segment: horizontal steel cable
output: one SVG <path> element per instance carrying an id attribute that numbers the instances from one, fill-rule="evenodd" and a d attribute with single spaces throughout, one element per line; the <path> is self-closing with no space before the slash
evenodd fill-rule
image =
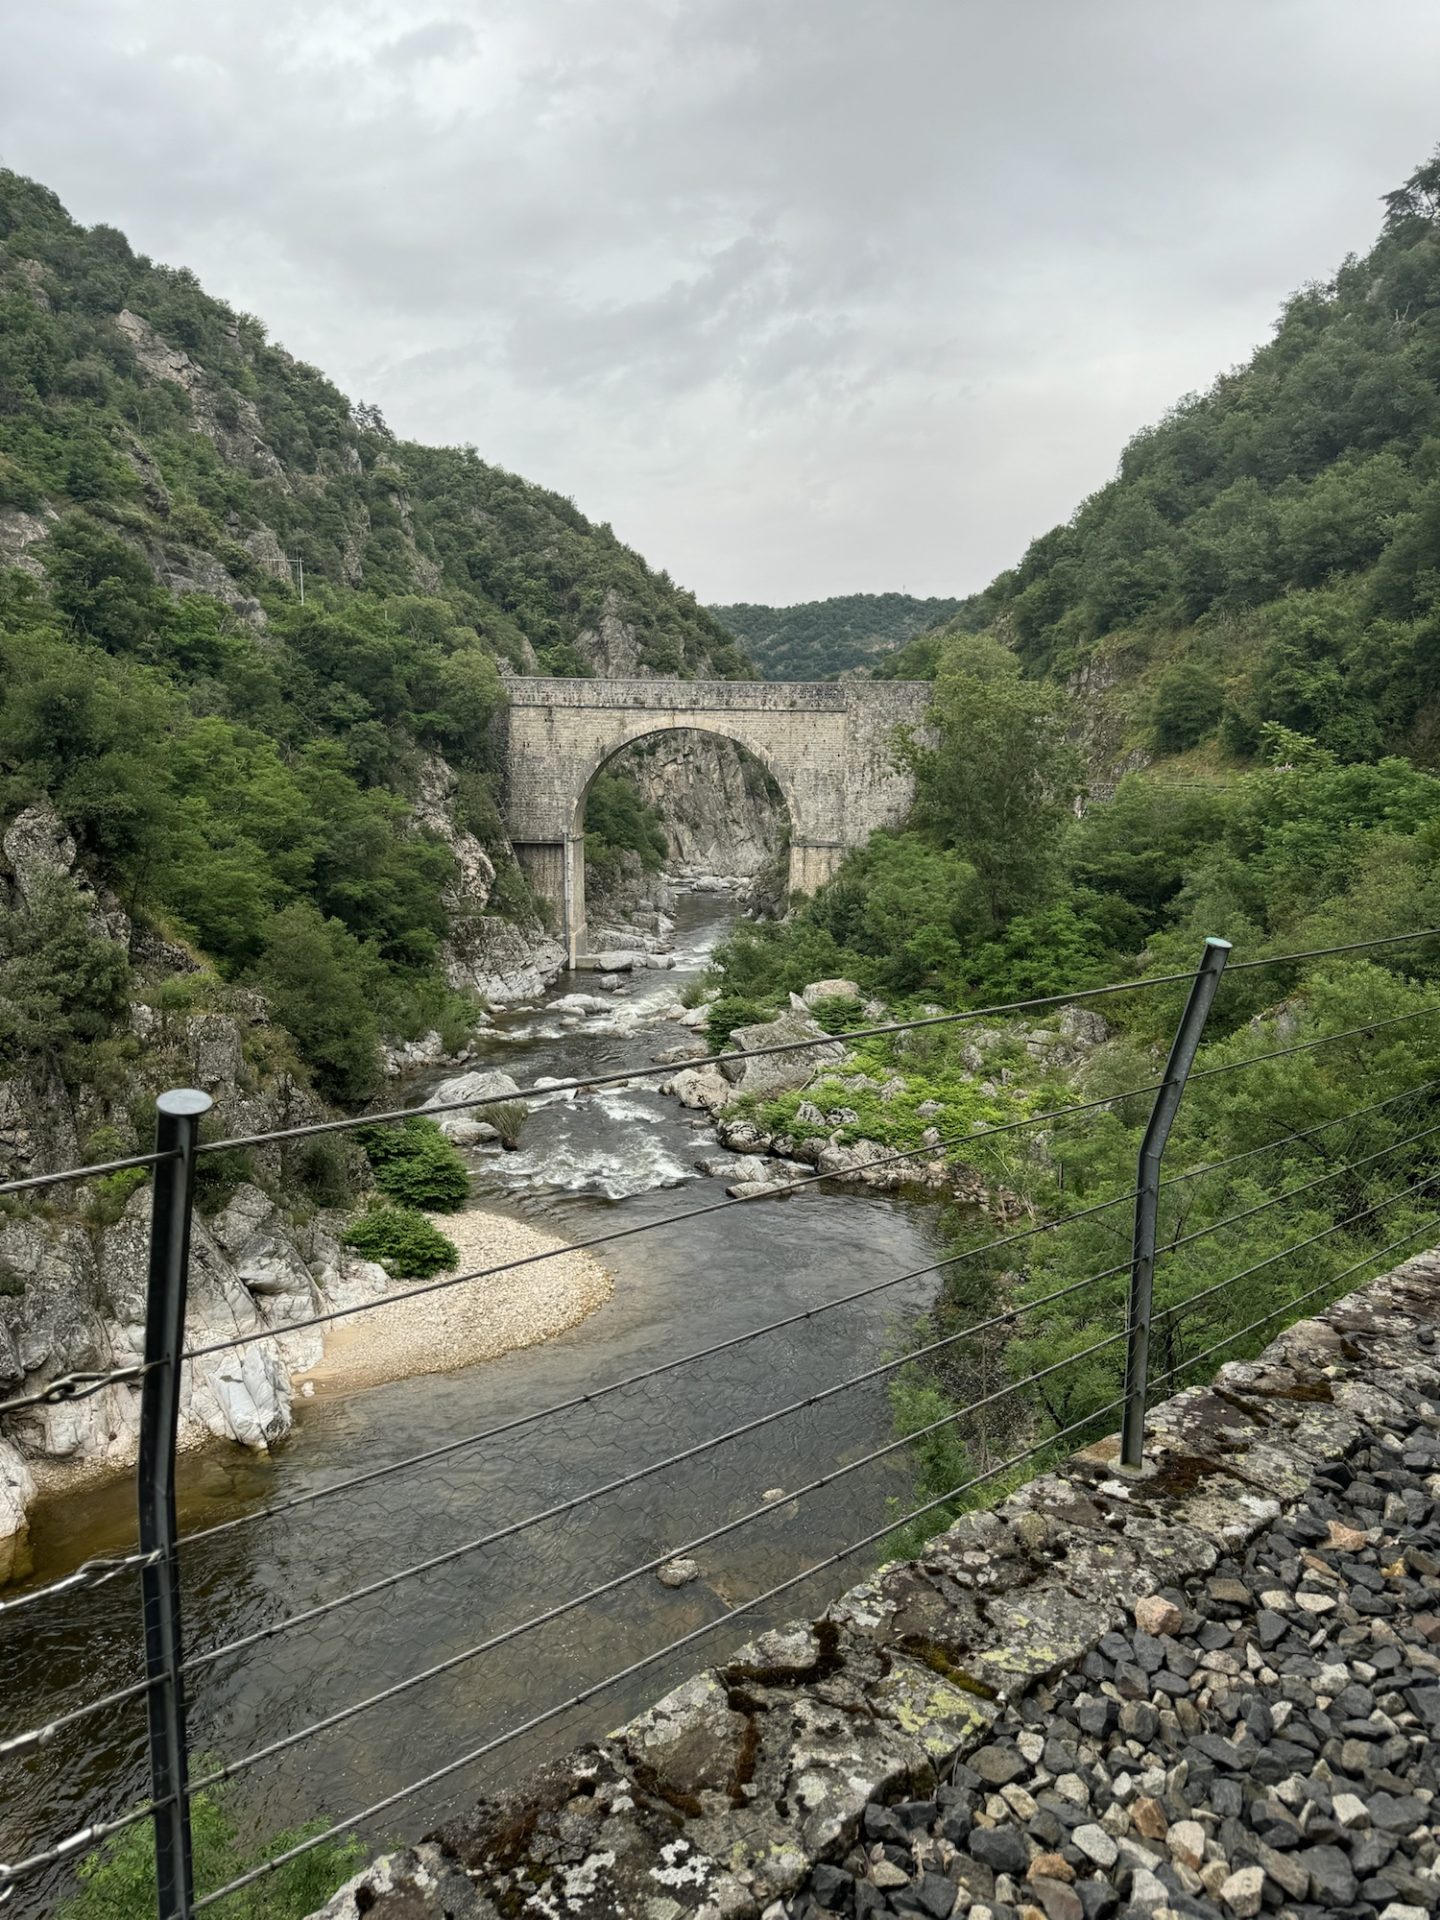
<path id="1" fill-rule="evenodd" d="M 228 1882 L 195 1903 L 197 1913 L 313 1848 L 338 1836 L 471 1765 L 491 1753 L 581 1705 L 598 1694 L 694 1644 L 720 1626 L 769 1603 L 857 1553 L 878 1544 L 905 1527 L 977 1487 L 996 1478 L 1051 1448 L 1057 1441 L 1087 1429 L 1125 1403 L 1118 1398 L 946 1492 L 931 1499 L 753 1597 L 736 1604 L 721 1615 L 547 1709 L 428 1774 Z"/>
<path id="2" fill-rule="evenodd" d="M 1226 1347 L 1256 1331 L 1293 1308 L 1327 1291 L 1356 1272 L 1385 1258 L 1421 1234 L 1432 1231 L 1438 1222 L 1432 1217 L 1381 1248 L 1375 1250 L 1303 1293 L 1279 1305 L 1269 1313 L 1196 1355 L 1161 1374 L 1152 1384 L 1159 1385 L 1174 1379 L 1212 1357 Z"/>
<path id="3" fill-rule="evenodd" d="M 585 1251 L 787 1193 L 792 1193 L 827 1180 L 847 1179 L 864 1172 L 962 1146 L 979 1146 L 989 1139 L 1093 1111 L 1157 1090 L 1159 1081 L 1090 1100 L 945 1138 L 934 1145 L 890 1151 L 840 1170 L 808 1174 L 786 1182 L 766 1183 L 762 1189 L 642 1222 L 491 1266 L 442 1277 L 396 1294 L 335 1309 L 276 1327 L 267 1327 L 184 1351 L 181 1360 L 192 1360 L 331 1323 L 361 1313 L 378 1311 L 394 1304 Z"/>
<path id="4" fill-rule="evenodd" d="M 47 1585 L 0 1602 L 0 1620 L 40 1601 L 54 1598 L 66 1591 L 96 1588 L 126 1572 L 157 1563 L 161 1556 L 159 1549 L 148 1553 L 133 1552 L 122 1556 L 99 1557 L 86 1561 L 70 1573 Z M 0 1755 L 8 1751 L 8 1743 L 0 1738 Z"/>
<path id="5" fill-rule="evenodd" d="M 596 1403 L 614 1393 L 719 1354 L 873 1296 L 888 1289 L 1039 1236 L 1054 1234 L 1073 1223 L 1137 1198 L 1137 1190 L 1132 1189 L 1111 1198 L 868 1285 L 691 1352 L 641 1370 L 599 1387 L 511 1418 L 455 1440 L 311 1490 L 247 1514 L 239 1515 L 184 1535 L 181 1545 L 187 1546 L 252 1523 L 274 1518 L 314 1502 L 454 1454 L 483 1442 Z M 984 1331 L 1032 1307 L 1043 1305 L 1074 1289 L 1068 1287 L 966 1329 L 971 1333 Z"/>
<path id="6" fill-rule="evenodd" d="M 132 1384 L 142 1379 L 151 1369 L 150 1364 L 144 1362 L 102 1372 L 80 1371 L 59 1376 L 41 1388 L 0 1402 L 0 1416 L 46 1405 L 63 1404 L 90 1397 L 111 1385 Z"/>
<path id="7" fill-rule="evenodd" d="M 178 1156 L 172 1153 L 148 1152 L 110 1161 L 0 1182 L 0 1197 L 46 1186 L 81 1181 L 135 1168 L 150 1168 Z"/>
<path id="8" fill-rule="evenodd" d="M 1192 980 L 1193 970 L 1026 999 L 901 1022 L 891 1022 L 811 1039 L 704 1056 L 682 1064 L 688 1069 L 790 1053 L 830 1043 L 844 1043 L 1081 1002 L 1091 999 Z M 197 1149 L 200 1154 L 447 1112 L 464 1110 L 529 1097 L 533 1094 L 586 1090 L 643 1077 L 673 1075 L 674 1065 L 649 1065 L 571 1081 L 559 1081 L 545 1089 L 521 1089 L 518 1095 L 501 1094 L 416 1108 L 395 1109 L 377 1114 L 204 1143 Z M 1438 930 L 1423 931 L 1237 963 L 1226 971 L 1284 965 L 1342 953 L 1435 937 Z"/>
<path id="9" fill-rule="evenodd" d="M 581 1593 L 440 1662 L 216 1770 L 188 1788 L 192 1795 L 239 1774 L 253 1765 L 394 1698 L 419 1685 L 560 1618 L 675 1559 L 686 1556 L 775 1511 L 775 1507 L 764 1503 L 678 1546 L 674 1546 Z M 787 1493 L 787 1502 L 802 1499 L 886 1457 L 1128 1337 L 1128 1330 L 1122 1330 L 1037 1372 L 947 1414 Z"/>
<path id="10" fill-rule="evenodd" d="M 1438 1171 L 1412 1186 L 1387 1197 L 1373 1206 L 1350 1215 L 1304 1240 L 1297 1242 L 1179 1302 L 1156 1309 L 1151 1318 L 1181 1318 L 1201 1302 L 1287 1257 L 1332 1236 L 1336 1233 L 1349 1230 L 1356 1222 L 1373 1216 L 1435 1184 L 1440 1178 Z"/>
<path id="11" fill-rule="evenodd" d="M 614 1493 L 810 1407 L 827 1402 L 842 1393 L 898 1371 L 909 1364 L 971 1335 L 967 1327 L 734 1427 L 530 1515 L 306 1609 L 182 1662 L 181 1672 L 196 1671 L 310 1623 L 356 1601 L 393 1588 L 409 1580 Z M 1129 1260 L 1072 1284 L 1062 1291 L 1073 1292 L 1129 1268 Z M 1128 1336 L 1123 1328 L 1086 1351 L 1096 1351 Z M 1026 1310 L 1023 1304 L 996 1317 L 996 1325 Z M 1007 1392 L 1043 1377 L 1043 1373 L 1014 1384 Z"/>
<path id="12" fill-rule="evenodd" d="M 1427 929 L 1285 954 L 1230 963 L 1226 969 L 1227 974 L 1248 970 L 1288 964 L 1386 946 L 1410 943 L 1440 936 L 1440 929 Z"/>
<path id="13" fill-rule="evenodd" d="M 1079 1003 L 1092 999 L 1181 982 L 1193 978 L 1191 970 L 1036 997 L 903 1022 L 891 1022 L 839 1034 L 702 1057 L 683 1065 L 696 1068 L 804 1050 L 808 1047 L 853 1041 Z M 654 1075 L 674 1074 L 675 1066 L 647 1065 L 618 1070 L 613 1074 L 560 1082 L 547 1089 L 521 1089 L 517 1095 L 501 1094 L 423 1107 L 404 1108 L 199 1143 L 196 1153 L 205 1154 L 457 1111 L 545 1093 L 583 1090 Z M 133 1168 L 149 1168 L 173 1156 L 149 1153 L 0 1182 L 0 1196 L 48 1185 L 75 1182 Z M 1228 964 L 1227 973 L 1291 964 L 1323 957 L 1438 937 L 1440 929 L 1426 930 Z"/>
<path id="14" fill-rule="evenodd" d="M 890 1151 L 837 1172 L 817 1172 L 785 1182 L 766 1183 L 764 1191 L 727 1199 L 605 1232 L 588 1240 L 561 1245 L 495 1265 L 448 1276 L 399 1293 L 330 1310 L 279 1326 L 263 1326 L 225 1340 L 185 1350 L 180 1359 L 190 1361 L 320 1326 L 414 1298 L 549 1261 L 766 1198 L 791 1193 L 829 1179 L 847 1178 L 887 1165 L 893 1165 L 1094 1110 L 1157 1090 L 1158 1081 L 1089 1101 L 952 1136 L 930 1145 Z M 0 1403 L 0 1416 L 40 1405 L 86 1397 L 111 1384 L 134 1383 L 151 1369 L 146 1362 L 98 1375 L 70 1374 L 34 1391 Z"/>
<path id="15" fill-rule="evenodd" d="M 523 1088 L 514 1093 L 489 1094 L 461 1100 L 398 1109 L 201 1143 L 196 1153 L 209 1153 L 419 1118 L 570 1092 L 588 1091 L 640 1078 L 672 1077 L 680 1070 L 694 1070 L 809 1050 L 828 1045 L 843 1046 L 866 1039 L 964 1023 L 1193 980 L 1194 969 L 952 1013 L 945 1013 L 746 1049 L 733 1049 L 677 1064 L 652 1064 L 619 1069 L 607 1074 L 555 1081 L 543 1088 Z"/>
<path id="16" fill-rule="evenodd" d="M 1269 1197 L 1265 1201 L 1160 1244 L 1157 1248 L 1157 1257 L 1171 1253 L 1233 1225 L 1252 1218 L 1277 1206 L 1328 1184 L 1371 1163 L 1440 1133 L 1440 1123 L 1354 1161 L 1331 1167 L 1311 1181 Z"/>
<path id="17" fill-rule="evenodd" d="M 1188 1084 L 1242 1070 L 1270 1061 L 1313 1050 L 1338 1041 L 1371 1034 L 1380 1030 L 1440 1012 L 1440 1002 L 1424 1008 L 1374 1021 L 1332 1034 L 1323 1035 L 1305 1042 L 1191 1072 L 1188 1078 Z"/>
<path id="18" fill-rule="evenodd" d="M 1161 1179 L 1161 1189 L 1172 1187 L 1230 1168 L 1235 1165 L 1308 1139 L 1316 1134 L 1383 1109 L 1420 1092 L 1440 1089 L 1440 1080 L 1431 1079 L 1363 1107 L 1351 1110 L 1305 1129 L 1290 1132 L 1264 1144 L 1195 1167 L 1184 1172 Z"/>
<path id="19" fill-rule="evenodd" d="M 0 1861 L 0 1888 L 6 1889 L 42 1870 L 62 1863 L 77 1853 L 91 1850 L 95 1845 L 152 1815 L 156 1809 L 156 1803 L 148 1802 L 111 1820 L 94 1822 L 62 1839 L 43 1851 L 9 1863 Z M 0 1902 L 9 1897 L 7 1893 L 0 1893 Z"/>

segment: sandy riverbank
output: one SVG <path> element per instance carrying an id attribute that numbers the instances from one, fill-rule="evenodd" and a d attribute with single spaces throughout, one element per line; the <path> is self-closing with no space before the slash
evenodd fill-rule
<path id="1" fill-rule="evenodd" d="M 295 1380 L 314 1383 L 317 1393 L 336 1393 L 421 1374 L 460 1368 L 550 1339 L 581 1322 L 612 1296 L 614 1279 L 593 1255 L 570 1247 L 563 1237 L 478 1207 L 459 1214 L 430 1216 L 432 1224 L 456 1244 L 462 1272 L 544 1253 L 556 1256 L 517 1270 L 405 1298 L 403 1287 L 377 1305 L 334 1324 L 327 1333 L 324 1358 Z"/>

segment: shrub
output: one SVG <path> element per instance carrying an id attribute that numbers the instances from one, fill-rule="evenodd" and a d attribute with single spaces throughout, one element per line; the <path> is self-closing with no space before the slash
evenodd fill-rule
<path id="1" fill-rule="evenodd" d="M 390 1204 L 374 1207 L 349 1228 L 344 1241 L 364 1257 L 379 1262 L 393 1277 L 423 1279 L 459 1266 L 458 1248 L 413 1208 Z"/>
<path id="2" fill-rule="evenodd" d="M 454 1211 L 464 1206 L 469 1196 L 469 1172 L 454 1145 L 433 1121 L 415 1118 L 399 1124 L 366 1128 L 359 1136 L 375 1176 L 376 1185 L 389 1198 L 409 1208 Z"/>
<path id="3" fill-rule="evenodd" d="M 762 1022 L 766 1017 L 765 1010 L 754 1001 L 735 995 L 724 995 L 711 1006 L 708 1018 L 707 1031 L 711 1051 L 718 1053 L 730 1039 L 734 1029 Z"/>
<path id="4" fill-rule="evenodd" d="M 812 1017 L 827 1033 L 839 1034 L 865 1025 L 863 1003 L 851 994 L 825 997 L 817 1001 L 811 1009 Z"/>
<path id="5" fill-rule="evenodd" d="M 349 1205 L 357 1191 L 357 1168 L 351 1150 L 336 1136 L 320 1135 L 306 1142 L 294 1158 L 294 1177 L 317 1206 L 338 1208 Z"/>
<path id="6" fill-rule="evenodd" d="M 503 1102 L 481 1109 L 481 1117 L 494 1127 L 504 1148 L 511 1150 L 518 1148 L 524 1123 L 528 1115 L 528 1109 L 523 1102 Z"/>
<path id="7" fill-rule="evenodd" d="M 95 1183 L 95 1196 L 88 1209 L 88 1218 L 96 1225 L 113 1225 L 120 1220 L 132 1195 L 147 1182 L 149 1175 L 147 1168 L 129 1168 L 99 1178 Z"/>

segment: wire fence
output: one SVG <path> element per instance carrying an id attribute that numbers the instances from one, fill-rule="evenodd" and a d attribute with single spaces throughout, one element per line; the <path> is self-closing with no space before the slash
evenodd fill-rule
<path id="1" fill-rule="evenodd" d="M 1199 1102 L 1228 1098 L 1237 1076 L 1341 1048 L 1383 1050 L 1397 1028 L 1430 1034 L 1437 1001 L 1272 1047 L 1231 1034 L 1215 1059 L 1194 1063 L 1227 971 L 1291 970 L 1327 957 L 1436 939 L 1426 931 L 1232 963 L 1227 942 L 1209 940 L 1196 969 L 705 1057 L 694 1067 L 843 1047 L 1150 992 L 1185 991 L 1164 1071 L 1140 1083 L 868 1156 L 840 1176 L 982 1162 L 1028 1133 L 1027 1166 L 1053 1165 L 1056 1140 L 1087 1140 L 1105 1117 L 1147 1114 L 1132 1183 L 1093 1199 L 1057 1179 L 1042 1205 L 1019 1195 L 1010 1221 L 931 1261 L 904 1266 L 654 1362 L 496 1416 L 398 1457 L 356 1464 L 299 1491 L 181 1530 L 177 1477 L 179 1407 L 197 1364 L 380 1310 L 644 1235 L 687 1236 L 697 1223 L 835 1178 L 823 1171 L 621 1225 L 573 1244 L 459 1272 L 390 1294 L 187 1345 L 185 1330 L 196 1169 L 206 1155 L 486 1108 L 518 1097 L 505 1093 L 209 1141 L 199 1136 L 208 1096 L 184 1090 L 160 1096 L 154 1151 L 0 1184 L 0 1198 L 145 1169 L 153 1183 L 143 1350 L 138 1358 L 38 1381 L 0 1402 L 0 1418 L 22 1417 L 110 1391 L 135 1412 L 138 1540 L 0 1602 L 0 1631 L 22 1632 L 78 1608 L 59 1638 L 73 1656 L 45 1717 L 0 1729 L 0 1761 L 36 1784 L 49 1757 L 62 1751 L 82 1783 L 58 1796 L 59 1834 L 0 1867 L 0 1905 L 58 1885 L 140 1828 L 152 1831 L 158 1920 L 187 1920 L 350 1834 L 374 1837 L 382 1817 L 501 1756 L 513 1762 L 600 1697 L 668 1671 L 713 1637 L 734 1641 L 859 1558 L 892 1552 L 1121 1419 L 1121 1470 L 1142 1470 L 1152 1392 L 1203 1377 L 1204 1369 L 1432 1233 L 1440 1219 L 1440 1080 L 1433 1037 L 1408 1044 L 1398 1090 L 1298 1127 L 1260 1102 L 1253 1144 L 1169 1174 L 1163 1163 L 1188 1084 Z M 337 1818 L 306 1805 L 312 1824 L 197 1893 L 193 1826 L 200 1797 L 363 1723 L 376 1745 L 387 1707 L 444 1679 L 452 1688 L 435 1721 L 451 1748 Z M 410 1510 L 442 1485 L 456 1512 L 483 1520 L 442 1545 L 417 1521 L 427 1547 L 317 1597 L 292 1596 L 280 1566 L 260 1608 L 237 1609 L 211 1645 L 186 1646 L 181 1575 L 224 1586 L 229 1556 L 244 1548 L 262 1566 L 282 1526 L 307 1527 L 318 1509 L 399 1479 Z M 795 1351 L 863 1303 L 892 1301 L 913 1314 L 919 1282 L 939 1290 L 918 1331 L 860 1365 L 841 1357 L 833 1379 L 796 1371 Z M 762 1449 L 811 1423 L 814 1445 L 797 1484 L 699 1513 L 693 1500 L 724 1450 Z M 565 1453 L 574 1491 L 481 1515 L 476 1459 L 521 1437 Z M 304 1702 L 308 1661 L 330 1661 L 335 1699 L 261 1738 L 235 1737 L 234 1688 L 260 1652 Z M 373 1602 L 423 1606 L 441 1570 L 464 1591 L 466 1630 L 436 1658 L 415 1660 L 403 1630 L 382 1649 Z M 137 1586 L 141 1657 L 121 1684 L 95 1690 L 83 1652 L 89 1615 L 122 1580 Z M 477 1744 L 475 1665 L 519 1642 L 536 1647 L 552 1698 L 521 1701 Z M 691 1625 L 639 1582 L 732 1540 L 744 1545 L 707 1617 Z M 595 1472 L 594 1421 L 654 1419 L 684 1405 L 692 1430 L 617 1472 Z M 744 1416 L 711 1422 L 692 1390 L 698 1371 L 787 1355 Z M 589 1579 L 557 1595 L 546 1556 L 563 1530 L 602 1510 L 621 1516 Z M 525 1089 L 520 1099 L 586 1093 L 676 1071 L 658 1064 Z M 537 1570 L 486 1607 L 501 1545 L 537 1555 Z M 149 1798 L 117 1807 L 115 1754 L 148 1772 Z M 852 1410 L 881 1393 L 893 1438 L 866 1445 Z M 813 1515 L 805 1553 L 786 1546 L 777 1517 Z M 207 1688 L 204 1735 L 197 1736 L 190 1695 Z M 1218 1304 L 1237 1324 L 1212 1340 Z M 336 1622 L 333 1649 L 314 1638 Z"/>

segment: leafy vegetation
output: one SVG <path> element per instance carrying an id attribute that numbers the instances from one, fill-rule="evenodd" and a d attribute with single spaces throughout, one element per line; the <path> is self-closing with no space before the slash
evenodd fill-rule
<path id="1" fill-rule="evenodd" d="M 202 951 L 224 979 L 263 987 L 326 1094 L 363 1102 L 377 1081 L 379 1033 L 410 1037 L 431 1025 L 461 1036 L 476 1011 L 446 986 L 440 961 L 453 859 L 441 840 L 417 827 L 412 806 L 428 756 L 443 755 L 458 774 L 457 814 L 491 848 L 498 870 L 492 910 L 534 920 L 535 904 L 508 855 L 496 803 L 492 729 L 505 699 L 502 670 L 588 673 L 586 645 L 604 615 L 628 624 L 642 666 L 657 673 L 743 675 L 750 669 L 726 632 L 688 596 L 564 499 L 483 463 L 472 449 L 428 449 L 395 440 L 374 408 L 352 405 L 320 375 L 267 342 L 262 324 L 205 295 L 193 276 L 138 256 L 115 229 L 77 227 L 45 188 L 0 170 L 0 820 L 42 799 L 54 805 L 88 867 L 115 889 L 129 913 Z M 123 1003 L 116 990 L 85 978 L 102 960 L 75 947 L 73 962 L 36 961 L 30 975 L 71 977 L 78 987 L 42 1042 L 50 1012 L 22 993 L 0 1043 L 8 1052 L 69 1047 L 72 1071 Z M 52 913 L 43 939 L 63 939 Z"/>
<path id="2" fill-rule="evenodd" d="M 469 1196 L 470 1176 L 462 1156 L 435 1122 L 418 1117 L 401 1122 L 364 1129 L 359 1136 L 381 1192 L 406 1208 L 453 1212 L 465 1206 Z"/>
<path id="3" fill-rule="evenodd" d="M 622 773 L 601 772 L 595 776 L 587 795 L 584 825 L 586 870 L 592 873 L 600 887 L 623 866 L 626 853 L 636 855 L 642 872 L 660 872 L 669 848 L 662 815 L 644 800 L 633 782 Z"/>
<path id="4" fill-rule="evenodd" d="M 743 646 L 767 680 L 829 679 L 851 670 L 868 667 L 879 656 L 954 618 L 965 603 L 948 599 L 918 599 L 902 593 L 844 595 L 782 608 L 746 603 L 710 608 L 713 615 Z"/>
<path id="5" fill-rule="evenodd" d="M 345 1243 L 363 1256 L 382 1265 L 392 1277 L 423 1279 L 459 1267 L 458 1248 L 414 1207 L 384 1203 L 373 1207 L 346 1230 Z"/>
<path id="6" fill-rule="evenodd" d="M 79 1866 L 80 1890 L 61 1903 L 57 1920 L 153 1920 L 157 1907 L 153 1829 L 147 1818 L 110 1837 Z M 365 1858 L 361 1842 L 353 1840 L 322 1842 L 213 1905 L 220 1920 L 300 1920 L 318 1909 Z M 319 1834 L 327 1825 L 323 1820 L 272 1835 L 261 1845 L 245 1847 L 224 1801 L 213 1792 L 199 1791 L 192 1798 L 191 1813 L 196 1892 L 200 1898 L 267 1859 Z"/>

